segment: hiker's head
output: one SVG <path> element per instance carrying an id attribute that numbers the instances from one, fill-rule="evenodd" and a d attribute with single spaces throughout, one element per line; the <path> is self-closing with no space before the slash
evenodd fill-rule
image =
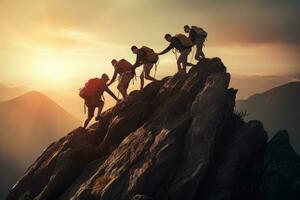
<path id="1" fill-rule="evenodd" d="M 173 37 L 169 34 L 167 34 L 163 37 L 169 42 L 170 42 L 172 38 Z"/>
<path id="2" fill-rule="evenodd" d="M 103 81 L 108 82 L 109 80 L 109 78 L 107 74 L 103 73 L 101 77 Z"/>
<path id="3" fill-rule="evenodd" d="M 137 46 L 132 46 L 131 49 L 134 54 L 137 54 L 138 49 Z"/>
<path id="4" fill-rule="evenodd" d="M 191 28 L 187 25 L 185 25 L 184 28 L 185 33 L 189 33 L 190 29 Z"/>
<path id="5" fill-rule="evenodd" d="M 114 58 L 111 62 L 112 65 L 115 66 L 117 62 L 116 58 L 115 60 Z"/>

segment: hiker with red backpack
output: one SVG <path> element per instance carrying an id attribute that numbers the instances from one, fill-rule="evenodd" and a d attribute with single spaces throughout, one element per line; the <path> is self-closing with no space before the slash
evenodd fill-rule
<path id="1" fill-rule="evenodd" d="M 108 86 L 111 85 L 116 79 L 118 74 L 119 76 L 119 83 L 117 87 L 117 88 L 123 97 L 123 99 L 126 99 L 128 95 L 127 96 L 127 91 L 129 84 L 133 77 L 134 77 L 135 73 L 134 69 L 131 63 L 124 59 L 122 59 L 118 61 L 115 59 L 114 58 L 111 62 L 115 70 L 112 78 L 108 85 Z"/>
<path id="2" fill-rule="evenodd" d="M 139 48 L 136 46 L 132 46 L 131 49 L 134 54 L 136 54 L 136 61 L 134 65 L 133 63 L 133 67 L 134 69 L 142 65 L 143 65 L 143 70 L 140 76 L 141 84 L 141 89 L 143 89 L 144 85 L 144 78 L 147 80 L 153 81 L 157 81 L 155 78 L 150 75 L 151 70 L 156 63 L 157 63 L 159 58 L 157 54 L 154 51 L 154 50 L 148 47 L 144 46 L 140 48 Z"/>
<path id="3" fill-rule="evenodd" d="M 92 118 L 93 118 L 95 109 L 98 108 L 98 112 L 97 116 L 94 120 L 99 121 L 100 119 L 100 115 L 104 105 L 104 100 L 103 102 L 102 98 L 104 91 L 111 95 L 116 101 L 120 101 L 108 87 L 106 83 L 110 80 L 109 79 L 108 75 L 104 74 L 102 74 L 101 78 L 96 78 L 90 79 L 80 91 L 79 95 L 85 100 L 85 106 L 87 106 L 88 110 L 88 116 L 84 123 L 84 128 L 85 130 Z"/>
<path id="4" fill-rule="evenodd" d="M 192 41 L 187 37 L 183 34 L 178 34 L 172 37 L 170 34 L 166 34 L 164 38 L 170 43 L 168 47 L 157 55 L 162 55 L 168 52 L 173 49 L 176 51 L 174 52 L 177 60 L 178 71 L 184 70 L 182 71 L 186 72 L 186 68 L 187 66 L 191 66 L 193 64 L 188 63 L 188 55 L 190 54 L 191 50 L 191 48 L 193 45 Z M 177 51 L 181 52 L 180 53 L 179 57 L 177 58 L 176 50 Z"/>
<path id="5" fill-rule="evenodd" d="M 192 44 L 196 46 L 196 50 L 195 59 L 199 61 L 202 57 L 203 60 L 205 57 L 204 52 L 203 54 L 203 49 L 204 43 L 207 37 L 207 32 L 202 29 L 202 28 L 195 26 L 191 26 L 185 25 L 184 28 L 185 33 L 188 33 L 189 35 L 189 39 L 194 43 Z"/>

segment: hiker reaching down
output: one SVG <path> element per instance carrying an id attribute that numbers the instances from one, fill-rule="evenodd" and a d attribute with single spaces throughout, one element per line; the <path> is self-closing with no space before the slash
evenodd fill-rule
<path id="1" fill-rule="evenodd" d="M 134 69 L 142 65 L 143 65 L 143 70 L 140 76 L 141 82 L 141 89 L 143 89 L 144 85 L 144 78 L 147 80 L 153 81 L 157 81 L 155 78 L 150 75 L 151 70 L 158 60 L 159 59 L 157 54 L 151 48 L 144 46 L 140 48 L 139 48 L 136 46 L 132 46 L 131 49 L 134 54 L 136 54 L 136 61 L 134 65 L 133 63 L 133 67 Z"/>
<path id="2" fill-rule="evenodd" d="M 85 100 L 85 106 L 87 106 L 88 110 L 88 116 L 84 123 L 85 130 L 92 118 L 93 118 L 95 109 L 98 108 L 98 113 L 96 118 L 94 118 L 98 121 L 99 121 L 101 112 L 103 108 L 104 104 L 104 102 L 102 98 L 104 91 L 111 95 L 116 101 L 120 101 L 108 87 L 107 84 L 109 77 L 105 74 L 106 73 L 102 74 L 101 78 L 96 78 L 90 79 L 80 91 L 79 95 Z"/>
<path id="3" fill-rule="evenodd" d="M 187 62 L 188 56 L 190 54 L 191 50 L 191 48 L 193 45 L 192 41 L 187 37 L 183 34 L 178 34 L 173 37 L 169 34 L 166 34 L 164 38 L 170 43 L 168 47 L 157 55 L 162 55 L 170 51 L 170 50 L 175 49 L 175 53 L 177 61 L 178 71 L 180 71 L 182 70 L 186 72 L 186 67 L 189 66 L 193 65 Z M 180 54 L 178 58 L 177 59 L 176 50 L 180 52 Z"/>
<path id="4" fill-rule="evenodd" d="M 118 74 L 119 74 L 119 83 L 117 87 L 123 98 L 124 99 L 126 99 L 128 95 L 127 96 L 127 91 L 129 84 L 131 80 L 134 76 L 135 74 L 134 69 L 131 63 L 124 59 L 122 59 L 118 61 L 115 59 L 114 58 L 111 62 L 114 68 L 114 73 L 112 78 L 108 85 L 108 86 L 112 84 L 116 79 Z"/>
<path id="5" fill-rule="evenodd" d="M 189 34 L 189 38 L 193 43 L 193 45 L 196 45 L 196 50 L 195 59 L 199 61 L 201 58 L 205 58 L 205 56 L 203 52 L 203 48 L 205 40 L 207 37 L 207 32 L 202 29 L 202 28 L 195 26 L 191 26 L 185 25 L 184 28 L 185 33 L 187 33 Z"/>

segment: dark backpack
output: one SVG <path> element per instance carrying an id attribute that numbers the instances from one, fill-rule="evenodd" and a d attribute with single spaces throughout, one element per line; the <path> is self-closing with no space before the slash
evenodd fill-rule
<path id="1" fill-rule="evenodd" d="M 143 46 L 141 49 L 145 52 L 147 59 L 147 61 L 154 63 L 155 63 L 157 62 L 159 58 L 157 54 L 155 53 L 153 49 L 149 48 L 150 47 Z"/>
<path id="2" fill-rule="evenodd" d="M 79 96 L 84 99 L 88 99 L 86 98 L 97 96 L 95 95 L 103 93 L 106 87 L 106 86 L 105 82 L 101 79 L 97 78 L 92 78 L 94 79 L 91 79 L 86 83 L 84 87 L 80 89 Z"/>
<path id="3" fill-rule="evenodd" d="M 198 36 L 203 36 L 201 37 L 206 38 L 208 34 L 207 33 L 206 31 L 201 28 L 196 26 L 192 26 L 191 28 L 196 32 Z"/>

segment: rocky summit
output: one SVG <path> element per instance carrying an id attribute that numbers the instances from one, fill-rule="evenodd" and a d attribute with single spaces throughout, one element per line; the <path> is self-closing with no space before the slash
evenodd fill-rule
<path id="1" fill-rule="evenodd" d="M 299 184 L 300 177 L 299 158 L 290 147 L 287 133 L 281 133 L 268 143 L 267 135 L 261 122 L 257 121 L 244 122 L 242 114 L 234 111 L 237 90 L 229 88 L 230 74 L 226 72 L 226 68 L 219 58 L 204 59 L 191 68 L 188 73 L 179 72 L 171 77 L 167 77 L 160 81 L 150 83 L 143 90 L 132 92 L 128 98 L 105 112 L 101 116 L 100 122 L 92 125 L 88 130 L 78 128 L 48 147 L 13 187 L 8 195 L 7 200 L 23 199 L 48 200 L 97 200 L 194 200 L 198 199 L 209 200 L 232 200 L 277 199 L 297 199 L 300 193 Z M 284 156 L 280 155 L 279 149 L 284 150 Z M 280 196 L 273 193 L 280 190 Z M 294 170 L 289 170 L 288 165 Z"/>

